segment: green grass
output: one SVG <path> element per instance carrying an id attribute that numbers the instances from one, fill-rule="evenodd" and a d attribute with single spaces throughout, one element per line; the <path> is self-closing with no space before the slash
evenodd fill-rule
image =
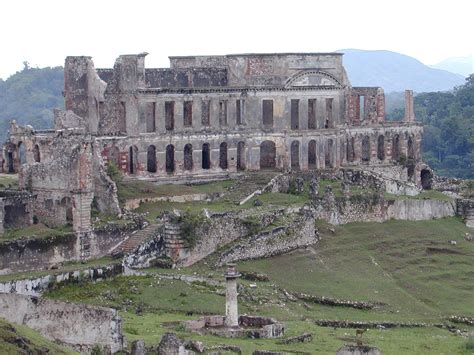
<path id="1" fill-rule="evenodd" d="M 78 353 L 44 338 L 37 332 L 25 326 L 9 323 L 0 318 L 0 354 L 24 354 L 29 353 L 33 354 L 44 353 L 45 349 L 49 350 L 49 353 L 54 354 L 78 354 Z"/>
<path id="2" fill-rule="evenodd" d="M 141 198 L 162 197 L 178 196 L 190 194 L 204 193 L 223 192 L 235 182 L 232 180 L 224 180 L 215 182 L 191 185 L 175 184 L 164 184 L 160 185 L 156 183 L 147 181 L 125 181 L 118 183 L 118 191 L 119 199 L 124 200 Z"/>
<path id="3" fill-rule="evenodd" d="M 160 278 L 160 274 L 197 274 L 223 281 L 223 269 L 216 269 L 204 262 L 187 269 L 164 270 L 155 268 L 148 269 L 148 276 L 121 276 L 98 283 L 69 284 L 47 293 L 46 297 L 113 307 L 118 308 L 124 320 L 124 332 L 129 342 L 136 339 L 144 339 L 148 345 L 158 344 L 162 334 L 168 331 L 176 331 L 181 338 L 199 340 L 209 345 L 226 343 L 240 346 L 246 355 L 257 349 L 285 351 L 304 351 L 313 354 L 333 353 L 343 344 L 353 342 L 355 331 L 350 329 L 336 329 L 319 327 L 314 324 L 314 319 L 346 319 L 356 321 L 382 321 L 443 323 L 452 314 L 474 316 L 473 282 L 474 258 L 474 243 L 465 241 L 463 237 L 467 229 L 458 218 L 416 222 L 394 221 L 383 223 L 357 223 L 336 227 L 333 234 L 328 228 L 334 228 L 322 220 L 316 223 L 323 237 L 318 246 L 270 258 L 243 262 L 238 265 L 238 270 L 263 272 L 271 278 L 269 282 L 239 281 L 239 309 L 241 313 L 271 316 L 285 322 L 287 327 L 286 337 L 311 332 L 315 337 L 313 342 L 305 344 L 279 345 L 275 339 L 226 339 L 208 335 L 204 336 L 185 332 L 176 322 L 194 318 L 201 314 L 223 314 L 225 305 L 224 288 Z M 453 335 L 446 330 L 433 327 L 403 329 L 371 330 L 363 336 L 366 342 L 380 348 L 383 354 L 468 354 L 471 350 L 465 338 Z M 372 310 L 360 310 L 343 307 L 333 307 L 286 300 L 280 288 L 342 299 L 376 301 L 384 304 Z M 137 307 L 144 309 L 142 315 L 135 314 Z M 456 246 L 449 245 L 450 238 L 458 241 Z M 473 332 L 474 327 L 457 325 Z M 191 311 L 195 313 L 191 318 L 184 313 Z M 250 283 L 256 283 L 256 288 L 249 287 Z"/>
<path id="4" fill-rule="evenodd" d="M 69 235 L 73 232 L 72 226 L 66 225 L 56 228 L 50 228 L 40 223 L 16 229 L 6 229 L 5 233 L 2 237 L 2 240 L 13 240 L 28 237 L 42 238 L 53 237 L 59 237 Z"/>
<path id="5" fill-rule="evenodd" d="M 18 175 L 16 174 L 0 174 L 0 188 L 17 188 L 18 186 Z"/>

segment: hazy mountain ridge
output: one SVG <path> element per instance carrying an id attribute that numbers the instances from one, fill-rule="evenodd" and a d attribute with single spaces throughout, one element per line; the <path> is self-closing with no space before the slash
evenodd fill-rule
<path id="1" fill-rule="evenodd" d="M 448 58 L 436 64 L 430 66 L 430 67 L 449 71 L 453 73 L 459 74 L 467 77 L 474 72 L 474 57 L 472 54 L 471 56 L 459 57 L 454 57 Z"/>
<path id="2" fill-rule="evenodd" d="M 452 90 L 456 86 L 464 84 L 464 76 L 443 70 L 432 68 L 424 64 L 415 58 L 398 53 L 384 50 L 373 50 L 375 51 L 352 49 L 345 49 L 336 51 L 344 53 L 343 62 L 351 82 L 353 86 L 379 86 L 384 88 L 385 92 L 400 91 L 407 89 L 411 89 L 417 92 L 427 92 Z"/>

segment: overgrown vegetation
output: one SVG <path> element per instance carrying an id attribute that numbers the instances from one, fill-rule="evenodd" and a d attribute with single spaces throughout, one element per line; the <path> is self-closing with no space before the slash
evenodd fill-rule
<path id="1" fill-rule="evenodd" d="M 71 225 L 66 225 L 55 228 L 50 228 L 40 223 L 25 227 L 10 229 L 6 229 L 4 234 L 2 237 L 3 240 L 11 240 L 18 239 L 26 237 L 45 238 L 50 237 L 59 237 L 64 236 L 71 235 L 73 231 Z"/>
<path id="2" fill-rule="evenodd" d="M 47 353 L 56 354 L 77 354 L 77 353 L 69 349 L 44 338 L 38 333 L 27 327 L 16 324 L 14 325 L 9 323 L 2 319 L 0 319 L 0 354 L 43 354 Z"/>
<path id="3" fill-rule="evenodd" d="M 474 179 L 474 74 L 471 74 L 466 80 L 465 84 L 456 88 L 453 92 L 438 92 L 420 93 L 414 97 L 414 107 L 417 120 L 424 124 L 424 134 L 422 143 L 423 159 L 440 175 Z M 404 102 L 400 101 L 397 108 L 390 112 L 390 119 L 395 120 L 401 120 L 404 115 Z"/>
<path id="4" fill-rule="evenodd" d="M 64 108 L 62 92 L 64 85 L 64 72 L 62 67 L 46 68 L 32 68 L 25 61 L 23 70 L 14 74 L 6 80 L 0 80 L 0 141 L 4 143 L 9 127 L 10 120 L 14 119 L 20 124 L 28 124 L 37 129 L 53 128 L 53 108 Z"/>

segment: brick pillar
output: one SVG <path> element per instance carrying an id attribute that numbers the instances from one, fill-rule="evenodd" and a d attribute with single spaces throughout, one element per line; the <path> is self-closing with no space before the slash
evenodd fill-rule
<path id="1" fill-rule="evenodd" d="M 377 91 L 376 101 L 377 119 L 377 123 L 381 123 L 385 121 L 385 98 L 383 89 L 379 88 Z"/>
<path id="2" fill-rule="evenodd" d="M 415 120 L 414 110 L 413 101 L 413 91 L 411 90 L 405 90 L 405 112 L 404 121 L 407 122 L 414 122 Z"/>

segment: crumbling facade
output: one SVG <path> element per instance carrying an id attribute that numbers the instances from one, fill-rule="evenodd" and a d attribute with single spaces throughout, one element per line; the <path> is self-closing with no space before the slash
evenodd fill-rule
<path id="1" fill-rule="evenodd" d="M 65 63 L 65 111 L 55 111 L 55 131 L 37 131 L 29 127 L 12 126 L 9 143 L 4 146 L 4 171 L 15 172 L 20 170 L 23 145 L 25 162 L 22 169 L 21 185 L 37 194 L 38 205 L 49 207 L 36 213 L 39 218 L 53 224 L 72 219 L 76 231 L 87 231 L 90 227 L 89 215 L 92 202 L 101 210 L 119 213 L 116 201 L 109 201 L 115 187 L 105 172 L 106 164 L 114 163 L 130 179 L 146 179 L 156 181 L 191 180 L 224 177 L 240 171 L 267 169 L 327 169 L 362 166 L 380 169 L 398 164 L 403 167 L 403 179 L 419 184 L 422 165 L 420 151 L 422 126 L 414 121 L 412 92 L 406 91 L 407 111 L 403 122 L 385 122 L 384 92 L 379 87 L 352 87 L 343 66 L 341 53 L 297 53 L 170 57 L 170 69 L 145 69 L 145 53 L 135 55 L 121 55 L 112 69 L 95 69 L 90 56 L 67 57 Z"/>

